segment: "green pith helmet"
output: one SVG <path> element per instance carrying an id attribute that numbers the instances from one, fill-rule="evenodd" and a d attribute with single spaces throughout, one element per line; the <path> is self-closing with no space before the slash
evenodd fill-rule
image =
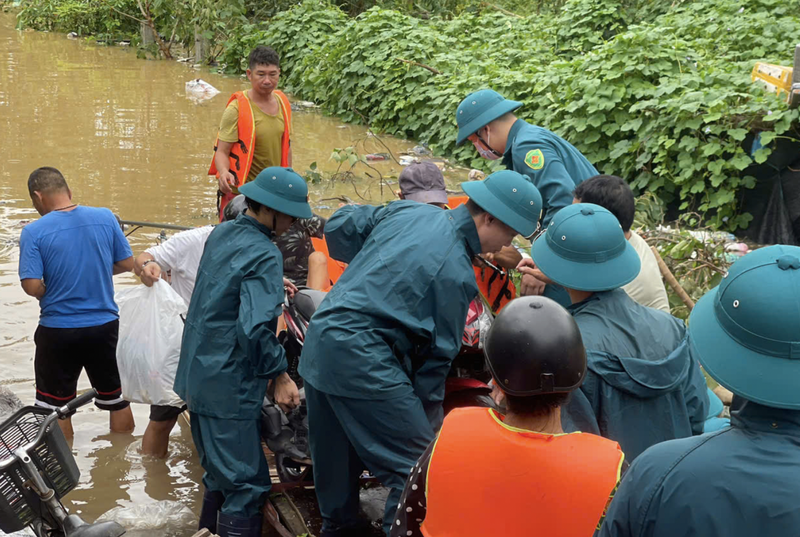
<path id="1" fill-rule="evenodd" d="M 521 107 L 523 103 L 506 99 L 494 90 L 488 89 L 483 89 L 468 95 L 457 108 L 456 115 L 458 129 L 457 140 L 457 145 L 461 145 L 467 138 L 489 123 L 499 118 L 505 114 Z"/>
<path id="2" fill-rule="evenodd" d="M 313 214 L 308 202 L 308 188 L 304 179 L 290 168 L 270 167 L 261 171 L 254 180 L 239 187 L 239 192 L 245 196 L 271 209 L 290 216 L 300 218 L 310 218 Z"/>
<path id="3" fill-rule="evenodd" d="M 718 286 L 707 293 L 698 301 L 689 318 L 689 339 L 693 355 L 699 360 L 708 374 L 734 393 L 748 400 L 771 407 L 800 410 L 800 246 L 774 245 L 753 251 L 734 263 Z"/>
<path id="4" fill-rule="evenodd" d="M 640 258 L 627 239 L 616 217 L 605 208 L 592 204 L 573 204 L 559 210 L 545 231 L 533 244 L 531 254 L 535 264 L 547 277 L 566 288 L 584 291 L 600 292 L 619 288 L 635 279 L 641 268 Z"/>
<path id="5" fill-rule="evenodd" d="M 537 188 L 522 175 L 512 170 L 503 170 L 490 174 L 485 180 L 465 182 L 461 184 L 462 189 L 475 203 L 487 212 L 516 231 L 524 237 L 530 237 L 536 231 L 542 210 L 542 198 Z"/>

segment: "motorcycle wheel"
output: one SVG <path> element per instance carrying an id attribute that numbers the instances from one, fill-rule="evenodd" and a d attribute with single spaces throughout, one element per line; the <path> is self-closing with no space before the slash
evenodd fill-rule
<path id="1" fill-rule="evenodd" d="M 452 410 L 456 408 L 469 407 L 478 407 L 491 408 L 497 410 L 497 406 L 492 398 L 485 389 L 469 389 L 455 392 L 448 395 L 445 399 L 443 406 L 445 416 Z"/>
<path id="2" fill-rule="evenodd" d="M 298 462 L 288 457 L 284 454 L 275 454 L 275 460 L 276 470 L 280 481 L 283 483 L 291 483 L 305 481 L 313 482 L 313 476 L 312 465 Z"/>

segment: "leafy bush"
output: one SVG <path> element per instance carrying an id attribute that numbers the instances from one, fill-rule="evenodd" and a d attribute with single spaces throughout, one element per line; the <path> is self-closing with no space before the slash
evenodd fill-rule
<path id="1" fill-rule="evenodd" d="M 298 95 L 321 103 L 327 111 L 349 121 L 369 121 L 374 128 L 428 142 L 438 152 L 451 155 L 473 166 L 487 166 L 470 147 L 455 148 L 454 112 L 461 99 L 471 91 L 491 86 L 509 98 L 525 101 L 520 117 L 559 133 L 578 147 L 601 171 L 625 176 L 638 191 L 652 191 L 668 202 L 680 200 L 680 210 L 696 210 L 710 218 L 710 224 L 734 229 L 748 225 L 750 215 L 738 213 L 740 190 L 753 187 L 755 180 L 741 173 L 753 163 L 763 163 L 770 155 L 769 142 L 779 135 L 797 136 L 798 110 L 787 110 L 783 101 L 752 86 L 748 75 L 756 59 L 791 64 L 790 46 L 783 36 L 800 34 L 800 11 L 792 11 L 780 0 L 758 0 L 744 4 L 734 0 L 684 2 L 654 15 L 651 22 L 641 20 L 648 2 L 568 0 L 557 18 L 515 17 L 498 12 L 465 13 L 450 20 L 435 18 L 424 20 L 377 7 L 349 20 L 338 9 L 310 1 L 277 16 L 247 44 L 270 43 L 284 55 L 284 84 Z M 764 146 L 751 157 L 741 145 L 749 132 L 761 132 Z"/>

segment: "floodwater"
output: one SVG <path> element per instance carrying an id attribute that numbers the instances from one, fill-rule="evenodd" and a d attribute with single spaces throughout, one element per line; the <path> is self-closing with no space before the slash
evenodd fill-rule
<path id="1" fill-rule="evenodd" d="M 16 31 L 14 14 L 0 13 L 0 296 L 0 383 L 9 386 L 27 404 L 33 403 L 33 337 L 39 314 L 37 301 L 22 292 L 17 274 L 19 232 L 26 222 L 38 217 L 31 205 L 26 184 L 29 173 L 39 166 L 55 166 L 64 173 L 77 203 L 111 208 L 121 219 L 198 226 L 214 222 L 216 181 L 206 175 L 218 123 L 228 96 L 248 83 L 241 78 L 223 77 L 182 63 L 138 60 L 133 51 L 120 47 L 107 47 L 57 34 Z M 86 406 L 73 419 L 75 434 L 73 450 L 82 474 L 80 484 L 66 499 L 67 507 L 92 520 L 113 507 L 176 499 L 199 512 L 201 471 L 188 428 L 181 421 L 172 433 L 169 459 L 162 461 L 140 457 L 137 450 L 148 419 L 148 406 L 132 404 L 136 422 L 134 434 L 109 434 L 106 413 Z M 355 145 L 361 154 L 408 151 L 415 145 L 412 141 L 370 136 L 364 127 L 343 125 L 314 111 L 299 111 L 294 114 L 294 168 L 302 174 L 315 161 L 322 170 L 336 172 L 337 163 L 329 159 L 334 149 Z M 400 165 L 391 161 L 373 162 L 374 171 L 359 163 L 354 170 L 360 179 L 310 185 L 312 204 L 320 214 L 328 214 L 345 199 L 374 202 L 391 199 Z M 199 103 L 188 99 L 184 91 L 185 82 L 200 77 L 221 91 L 215 98 Z M 128 237 L 135 255 L 156 242 L 160 229 L 144 228 Z M 139 283 L 132 275 L 121 275 L 114 278 L 117 289 Z M 467 179 L 463 169 L 447 174 L 452 179 Z M 378 173 L 388 181 L 381 195 Z M 84 374 L 78 390 L 90 387 Z M 374 179 L 362 176 L 368 171 Z"/>

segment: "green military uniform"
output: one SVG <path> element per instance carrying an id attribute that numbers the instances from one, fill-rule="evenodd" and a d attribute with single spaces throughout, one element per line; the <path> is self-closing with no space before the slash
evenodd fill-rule
<path id="1" fill-rule="evenodd" d="M 409 471 L 441 426 L 445 381 L 453 359 L 460 350 L 468 304 L 478 293 L 471 259 L 482 251 L 476 224 L 465 205 L 450 211 L 411 201 L 396 201 L 382 207 L 344 206 L 326 222 L 325 233 L 331 257 L 350 264 L 311 320 L 298 369 L 304 379 L 308 408 L 310 444 L 317 497 L 323 519 L 323 537 L 349 535 L 358 518 L 358 479 L 364 465 L 390 490 L 383 524 L 387 534 Z M 485 210 L 517 232 L 532 234 L 541 210 L 541 196 L 520 174 L 503 170 L 484 180 L 463 184 L 466 193 Z"/>
<path id="2" fill-rule="evenodd" d="M 269 469 L 260 444 L 260 413 L 269 380 L 281 375 L 287 368 L 285 353 L 275 334 L 284 296 L 282 255 L 273 242 L 273 231 L 250 215 L 240 214 L 235 220 L 221 224 L 209 235 L 199 267 L 196 282 L 187 316 L 174 388 L 191 412 L 192 435 L 205 473 L 203 479 L 206 490 L 200 523 L 223 537 L 252 537 L 261 535 L 261 507 L 270 488 Z M 271 167 L 262 171 L 255 180 L 241 186 L 243 196 L 291 216 L 309 218 L 312 214 L 307 202 L 307 187 L 302 178 L 290 169 Z"/>
<path id="3" fill-rule="evenodd" d="M 506 167 L 526 176 L 539 191 L 543 200 L 542 228 L 546 228 L 556 213 L 562 208 L 572 204 L 574 188 L 582 181 L 599 174 L 593 165 L 570 143 L 547 129 L 531 125 L 518 118 L 509 131 L 502 160 Z M 505 99 L 496 91 L 485 89 L 473 93 L 466 97 L 459 106 L 456 113 L 458 128 L 457 145 L 461 143 L 491 122 L 521 107 L 523 103 Z M 565 307 L 569 305 L 569 298 L 562 287 L 548 284 L 543 295 L 555 300 Z"/>
<path id="4" fill-rule="evenodd" d="M 704 379 L 695 361 L 690 356 L 683 323 L 666 313 L 642 306 L 630 299 L 621 287 L 638 276 L 641 265 L 638 255 L 625 236 L 617 219 L 606 209 L 595 204 L 572 204 L 558 213 L 544 234 L 535 241 L 532 250 L 533 260 L 546 276 L 568 289 L 591 292 L 591 296 L 569 307 L 580 329 L 586 349 L 589 370 L 580 390 L 562 414 L 568 428 L 570 420 L 580 428 L 590 423 L 590 429 L 619 442 L 630 460 L 655 443 L 702 433 L 708 407 L 708 398 Z"/>
<path id="5" fill-rule="evenodd" d="M 689 318 L 689 340 L 692 351 L 708 374 L 746 403 L 732 414 L 731 426 L 711 434 L 664 442 L 647 450 L 631 465 L 609 509 L 600 537 L 691 537 L 720 536 L 733 537 L 797 535 L 800 521 L 800 405 L 800 247 L 776 245 L 755 250 L 732 265 L 718 287 L 714 288 L 698 301 Z"/>

